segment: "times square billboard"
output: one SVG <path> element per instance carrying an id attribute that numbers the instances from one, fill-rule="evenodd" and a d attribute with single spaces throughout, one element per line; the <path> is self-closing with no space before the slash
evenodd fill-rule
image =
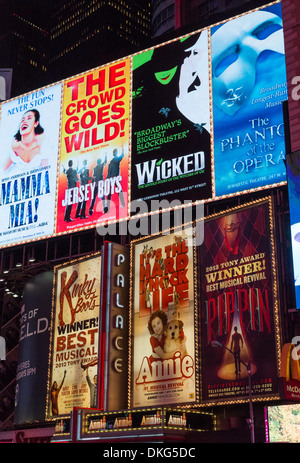
<path id="1" fill-rule="evenodd" d="M 0 246 L 4 247 L 129 219 L 137 210 L 137 204 L 145 204 L 147 213 L 152 212 L 161 200 L 176 201 L 182 206 L 185 200 L 192 204 L 237 195 L 286 183 L 285 148 L 282 102 L 287 99 L 287 88 L 281 6 L 280 2 L 273 2 L 265 6 L 129 56 L 2 103 L 0 125 L 1 156 L 0 173 L 0 206 L 3 219 L 0 226 Z"/>
<path id="2" fill-rule="evenodd" d="M 247 397 L 248 391 L 249 370 L 251 375 L 253 397 L 276 396 L 278 389 L 278 381 L 280 342 L 277 269 L 275 258 L 273 227 L 273 208 L 271 197 L 206 217 L 204 225 L 204 242 L 197 250 L 199 280 L 200 333 L 199 342 L 201 349 L 202 401 L 208 403 L 235 401 Z"/>
<path id="3" fill-rule="evenodd" d="M 278 399 L 278 382 L 280 342 L 277 269 L 273 234 L 274 208 L 271 196 L 239 207 L 228 209 L 200 220 L 203 224 L 204 238 L 200 246 L 196 246 L 196 236 L 200 230 L 197 221 L 186 225 L 184 229 L 174 228 L 165 232 L 131 241 L 130 340 L 129 353 L 130 363 L 129 385 L 130 407 L 189 404 L 188 406 L 231 403 L 248 400 L 249 373 L 251 377 L 253 397 L 257 400 L 266 399 Z"/>

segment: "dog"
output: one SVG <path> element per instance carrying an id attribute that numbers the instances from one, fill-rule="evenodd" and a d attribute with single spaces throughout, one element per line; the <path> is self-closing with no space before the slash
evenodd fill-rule
<path id="1" fill-rule="evenodd" d="M 170 353 L 170 359 L 178 350 L 182 359 L 187 354 L 186 343 L 186 338 L 183 332 L 183 324 L 182 320 L 176 319 L 171 319 L 167 324 L 166 333 L 166 337 L 164 345 L 164 349 L 165 353 Z"/>

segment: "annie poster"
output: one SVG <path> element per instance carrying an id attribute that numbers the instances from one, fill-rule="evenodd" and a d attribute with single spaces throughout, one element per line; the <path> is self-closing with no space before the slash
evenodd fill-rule
<path id="1" fill-rule="evenodd" d="M 132 333 L 133 337 L 132 368 L 132 388 L 133 406 L 154 406 L 168 404 L 192 403 L 196 401 L 195 366 L 195 316 L 196 310 L 194 298 L 193 248 L 182 234 L 172 232 L 167 235 L 134 243 L 132 248 L 133 256 L 133 289 L 132 312 L 133 322 Z"/>
<path id="2" fill-rule="evenodd" d="M 92 226 L 106 221 L 124 218 L 128 216 L 128 167 L 129 117 L 130 57 L 122 61 L 117 62 L 72 78 L 64 82 L 60 167 L 58 184 L 57 217 L 56 231 L 59 233 Z"/>
<path id="3" fill-rule="evenodd" d="M 243 208 L 238 208 L 215 217 L 206 219 L 204 226 L 204 243 L 198 247 L 201 285 L 200 294 L 202 369 L 202 401 L 214 401 L 233 400 L 248 396 L 248 379 L 247 366 L 250 362 L 251 370 L 252 392 L 254 396 L 273 395 L 277 393 L 278 331 L 278 320 L 277 293 L 271 218 L 271 200 L 265 200 Z M 212 345 L 216 341 L 222 345 L 216 346 Z"/>
<path id="4" fill-rule="evenodd" d="M 55 267 L 55 291 L 52 314 L 51 333 L 51 362 L 48 389 L 47 406 L 48 418 L 54 418 L 58 415 L 65 415 L 70 413 L 74 407 L 96 408 L 98 396 L 98 377 L 97 373 L 98 357 L 98 337 L 99 325 L 101 256 L 98 255 L 78 260 L 66 265 Z"/>
<path id="5" fill-rule="evenodd" d="M 211 29 L 213 111 L 214 127 L 214 156 L 216 187 L 216 196 L 224 195 L 286 181 L 286 172 L 284 163 L 285 153 L 285 144 L 282 102 L 288 98 L 281 7 L 281 3 L 276 3 L 266 8 L 257 10 L 228 21 Z"/>
<path id="6" fill-rule="evenodd" d="M 211 197 L 210 105 L 209 98 L 208 35 L 207 29 L 200 32 L 146 51 L 133 57 L 133 94 L 132 107 L 133 111 L 132 128 L 132 199 L 146 201 L 154 211 L 152 200 L 175 199 L 182 201 L 195 199 L 195 190 L 198 200 Z"/>
<path id="7" fill-rule="evenodd" d="M 0 196 L 0 211 L 2 219 L 0 225 L 0 245 L 9 245 L 25 240 L 30 240 L 54 234 L 55 201 L 60 117 L 61 91 L 61 83 L 33 92 L 2 104 L 0 131 L 0 149 L 1 153 L 0 170 L 1 191 Z"/>

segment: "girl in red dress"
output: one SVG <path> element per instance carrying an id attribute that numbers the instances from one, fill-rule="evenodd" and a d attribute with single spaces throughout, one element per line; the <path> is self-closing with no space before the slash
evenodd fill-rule
<path id="1" fill-rule="evenodd" d="M 148 323 L 148 330 L 151 335 L 150 339 L 150 343 L 152 348 L 152 354 L 149 359 L 151 363 L 154 361 L 167 359 L 170 358 L 170 354 L 165 353 L 163 349 L 165 340 L 165 332 L 168 320 L 166 313 L 160 310 L 156 310 L 150 317 Z"/>

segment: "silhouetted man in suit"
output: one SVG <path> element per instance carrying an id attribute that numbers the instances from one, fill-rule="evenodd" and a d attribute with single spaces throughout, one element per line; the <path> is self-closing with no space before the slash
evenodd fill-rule
<path id="1" fill-rule="evenodd" d="M 96 199 L 98 193 L 99 181 L 103 180 L 103 171 L 105 166 L 107 162 L 107 155 L 105 155 L 105 158 L 103 162 L 101 158 L 97 159 L 97 163 L 93 171 L 93 182 L 96 182 L 92 199 L 89 210 L 89 215 L 92 215 Z M 101 197 L 102 203 L 104 206 L 104 196 Z"/>
<path id="2" fill-rule="evenodd" d="M 84 185 L 88 184 L 88 183 L 91 178 L 90 176 L 89 178 L 89 169 L 85 166 L 87 166 L 87 160 L 83 160 L 83 166 L 80 170 L 79 172 L 81 185 Z M 82 202 L 78 202 L 75 218 L 86 218 L 86 202 L 85 198 Z"/>
<path id="3" fill-rule="evenodd" d="M 66 175 L 67 179 L 67 188 L 74 188 L 77 186 L 77 182 L 79 181 L 76 169 L 73 168 L 73 161 L 69 159 L 68 164 L 68 168 L 66 171 L 64 168 L 64 174 Z M 72 204 L 66 206 L 64 219 L 67 223 L 74 220 L 70 218 L 72 208 Z"/>
<path id="4" fill-rule="evenodd" d="M 124 156 L 124 152 L 123 148 L 119 157 L 118 154 L 118 150 L 114 148 L 113 153 L 113 157 L 109 164 L 108 169 L 107 177 L 105 178 L 111 178 L 116 177 L 120 175 L 120 164 Z M 121 189 L 119 193 L 120 205 L 122 207 L 126 206 L 125 205 L 124 195 L 122 189 Z M 106 206 L 104 212 L 108 212 L 110 207 L 111 191 L 107 197 L 107 199 Z"/>

